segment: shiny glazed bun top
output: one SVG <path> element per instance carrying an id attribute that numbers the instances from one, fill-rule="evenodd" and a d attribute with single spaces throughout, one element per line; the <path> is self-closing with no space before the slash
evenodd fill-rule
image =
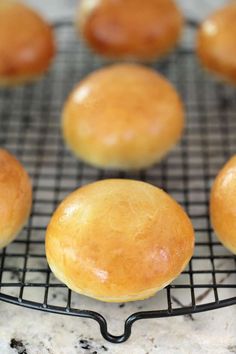
<path id="1" fill-rule="evenodd" d="M 221 170 L 217 176 L 213 185 L 211 193 L 210 206 L 210 211 L 212 224 L 217 236 L 224 246 L 236 254 L 236 155 L 229 160 Z"/>
<path id="2" fill-rule="evenodd" d="M 184 112 L 182 102 L 176 91 L 164 77 L 153 70 L 140 65 L 122 64 L 104 68 L 96 71 L 79 83 L 68 99 L 64 107 L 62 124 L 64 137 L 68 145 L 76 155 L 89 163 L 103 168 L 120 169 L 135 169 L 149 166 L 162 158 L 177 142 L 181 136 L 184 124 Z"/>
<path id="3" fill-rule="evenodd" d="M 82 0 L 79 10 L 79 17 L 80 27 L 82 34 L 91 47 L 100 54 L 112 58 L 132 58 L 140 60 L 152 60 L 165 54 L 174 46 L 179 38 L 183 24 L 183 16 L 173 0 L 96 0 Z"/>
<path id="4" fill-rule="evenodd" d="M 26 222 L 31 210 L 32 198 L 32 189 L 30 180 L 28 175 L 21 164 L 16 159 L 16 158 L 5 150 L 0 149 L 0 248 L 4 247 L 14 239 Z"/>
<path id="5" fill-rule="evenodd" d="M 213 72 L 220 78 L 229 82 L 236 84 L 236 32 L 236 2 L 233 1 L 216 11 L 203 22 L 199 30 L 197 38 L 197 49 L 198 55 L 202 63 L 208 70 Z"/>
<path id="6" fill-rule="evenodd" d="M 0 3 L 0 84 L 9 84 L 20 83 L 34 78 L 42 74 L 48 67 L 54 55 L 55 49 L 54 39 L 51 27 L 34 11 L 22 3 L 14 0 L 1 0 Z"/>
<path id="7" fill-rule="evenodd" d="M 153 295 L 172 281 L 185 267 L 192 256 L 194 243 L 194 235 L 191 223 L 184 211 L 173 199 L 160 189 L 146 183 L 137 181 L 115 179 L 99 181 L 83 187 L 70 194 L 60 205 L 54 214 L 49 224 L 46 235 L 46 253 L 48 262 L 55 275 L 71 289 L 87 296 L 110 302 L 131 301 L 147 298 Z"/>

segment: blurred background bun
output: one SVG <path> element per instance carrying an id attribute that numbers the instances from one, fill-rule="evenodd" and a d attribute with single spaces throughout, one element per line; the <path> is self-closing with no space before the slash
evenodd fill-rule
<path id="1" fill-rule="evenodd" d="M 0 85 L 9 85 L 20 84 L 35 79 L 44 73 L 48 68 L 55 54 L 55 47 L 53 31 L 47 22 L 44 21 L 36 12 L 20 2 L 13 0 L 1 0 L 0 3 Z"/>
<path id="2" fill-rule="evenodd" d="M 234 155 L 225 165 L 221 170 L 216 178 L 211 192 L 210 207 L 210 214 L 213 227 L 219 239 L 223 244 L 227 248 L 236 255 L 236 155 Z"/>
<path id="3" fill-rule="evenodd" d="M 131 59 L 143 61 L 147 61 L 154 60 L 168 53 L 176 44 L 181 34 L 183 23 L 183 17 L 181 12 L 173 0 L 150 0 L 146 1 L 142 0 L 82 0 L 79 7 L 79 11 L 76 24 L 85 40 L 94 51 L 103 56 L 114 59 Z"/>
<path id="4" fill-rule="evenodd" d="M 5 150 L 0 149 L 0 248 L 4 247 L 9 243 L 14 240 L 17 235 L 21 230 L 28 218 L 31 210 L 32 200 L 32 189 L 29 177 L 22 165 L 16 160 L 16 158 Z"/>
<path id="5" fill-rule="evenodd" d="M 197 52 L 200 60 L 203 66 L 219 78 L 230 83 L 236 84 L 236 11 L 236 2 L 233 1 L 212 13 L 202 24 L 198 32 L 197 39 Z"/>

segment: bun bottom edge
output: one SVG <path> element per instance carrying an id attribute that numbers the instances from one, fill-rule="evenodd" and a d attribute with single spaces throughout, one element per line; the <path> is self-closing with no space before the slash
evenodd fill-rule
<path id="1" fill-rule="evenodd" d="M 98 300 L 103 302 L 112 303 L 132 302 L 136 301 L 145 300 L 156 295 L 156 293 L 163 289 L 167 286 L 175 279 L 178 277 L 189 262 L 189 260 L 186 262 L 181 272 L 176 276 L 172 278 L 160 287 L 149 289 L 136 294 L 126 296 L 116 297 L 103 297 L 94 295 L 91 293 L 86 292 L 81 289 L 77 287 L 75 287 L 66 281 L 64 275 L 62 275 L 55 266 L 53 266 L 51 262 L 47 259 L 49 266 L 55 277 L 63 283 L 71 290 L 81 295 Z"/>

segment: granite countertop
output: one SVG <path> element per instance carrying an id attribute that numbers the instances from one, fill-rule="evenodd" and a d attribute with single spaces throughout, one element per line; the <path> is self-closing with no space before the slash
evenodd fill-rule
<path id="1" fill-rule="evenodd" d="M 140 321 L 134 324 L 131 338 L 125 343 L 118 345 L 114 345 L 105 341 L 102 337 L 97 323 L 91 320 L 44 313 L 15 306 L 0 302 L 0 354 L 102 354 L 107 353 L 118 354 L 160 354 L 197 354 L 204 353 L 225 354 L 236 353 L 236 306 L 189 316 Z M 74 12 L 75 0 L 52 0 L 48 2 L 41 2 L 34 0 L 27 0 L 30 4 L 34 5 L 50 19 L 54 20 L 60 18 L 70 18 Z M 199 1 L 179 0 L 184 7 L 187 15 L 192 18 L 201 18 L 215 6 L 219 5 L 224 0 Z M 115 332 L 115 329 L 119 328 L 118 334 L 122 333 L 123 320 L 118 320 L 121 312 L 120 304 L 107 305 L 107 309 L 112 309 L 112 320 L 109 327 L 111 332 Z M 126 317 L 133 312 L 141 310 L 142 306 L 141 302 L 122 306 L 122 313 Z M 204 293 L 204 297 L 211 297 L 211 293 Z M 60 288 L 56 296 L 61 298 Z M 99 303 L 98 308 L 103 308 L 103 304 Z M 85 303 L 93 303 L 84 298 Z M 148 302 L 151 308 L 153 299 Z M 203 300 L 199 296 L 199 303 Z"/>
<path id="2" fill-rule="evenodd" d="M 38 312 L 1 303 L 0 306 L 0 354 L 107 354 L 124 354 L 128 353 L 135 354 L 208 354 L 229 354 L 236 353 L 236 306 L 215 311 L 189 316 L 164 319 L 149 320 L 138 322 L 134 325 L 132 336 L 128 342 L 117 345 L 111 344 L 103 340 L 97 324 L 93 321 Z"/>

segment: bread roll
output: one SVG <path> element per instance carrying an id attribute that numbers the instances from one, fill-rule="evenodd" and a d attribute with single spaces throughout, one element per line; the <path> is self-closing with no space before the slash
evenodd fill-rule
<path id="1" fill-rule="evenodd" d="M 216 234 L 225 247 L 235 254 L 236 254 L 236 155 L 234 155 L 226 164 L 219 173 L 215 181 L 211 192 L 210 205 L 210 211 L 211 221 Z"/>
<path id="2" fill-rule="evenodd" d="M 215 74 L 219 78 L 225 81 L 236 84 L 236 47 L 235 43 L 236 37 L 236 2 L 232 2 L 219 9 L 206 19 L 202 24 L 198 32 L 197 41 L 197 53 L 204 67 Z"/>
<path id="3" fill-rule="evenodd" d="M 60 205 L 53 215 L 46 232 L 46 252 L 48 263 L 55 276 L 73 290 L 81 294 L 107 302 L 122 302 L 133 301 L 148 298 L 167 285 L 181 273 L 188 263 L 193 253 L 194 241 L 194 233 L 190 220 L 183 210 L 173 199 L 160 189 L 144 182 L 129 180 L 114 179 L 96 182 L 81 188 L 69 195 Z"/>
<path id="4" fill-rule="evenodd" d="M 16 158 L 6 151 L 0 148 L 0 221 L 0 248 L 4 247 L 12 241 L 13 241 L 28 219 L 31 210 L 32 198 L 32 189 L 30 180 L 28 175 L 21 164 L 16 159 Z"/>
<path id="5" fill-rule="evenodd" d="M 35 79 L 47 70 L 55 53 L 55 47 L 53 33 L 51 28 L 38 14 L 20 2 L 13 0 L 1 0 L 0 3 L 0 85 L 11 85 L 20 84 Z"/>
<path id="6" fill-rule="evenodd" d="M 82 0 L 79 9 L 79 14 L 76 24 L 82 35 L 90 46 L 98 53 L 103 56 L 114 59 L 132 59 L 144 61 L 150 61 L 164 55 L 172 49 L 176 44 L 180 36 L 183 25 L 183 16 L 173 0 L 150 0 L 146 1 L 142 0 Z"/>
<path id="7" fill-rule="evenodd" d="M 87 77 L 76 87 L 65 104 L 62 123 L 64 138 L 71 150 L 79 157 L 91 164 L 102 168 L 119 169 L 134 169 L 143 168 L 151 165 L 162 158 L 180 139 L 184 124 L 184 113 L 182 103 L 176 91 L 167 80 L 155 71 L 142 66 L 136 65 L 121 64 L 98 70 Z"/>

